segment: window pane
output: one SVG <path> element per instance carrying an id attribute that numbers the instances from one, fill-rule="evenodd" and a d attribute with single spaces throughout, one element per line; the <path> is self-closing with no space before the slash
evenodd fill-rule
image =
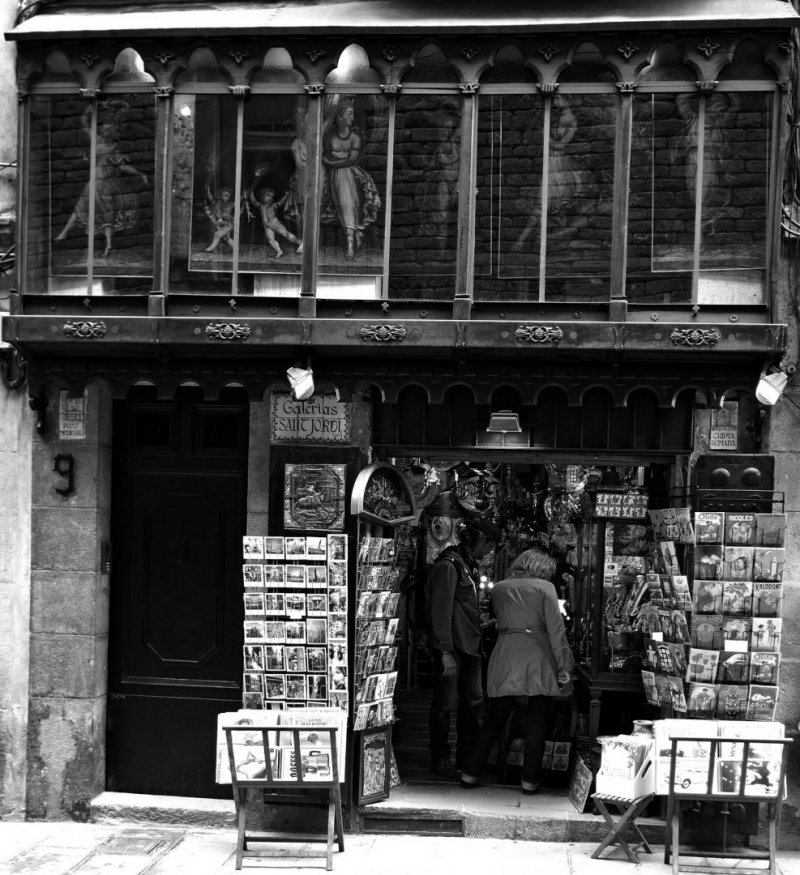
<path id="1" fill-rule="evenodd" d="M 172 229 L 169 288 L 172 293 L 181 291 L 227 293 L 231 291 L 235 215 L 236 127 L 237 101 L 229 96 L 195 95 L 176 95 L 173 123 Z"/>
<path id="2" fill-rule="evenodd" d="M 691 300 L 691 276 L 694 239 L 694 183 L 697 160 L 691 137 L 691 125 L 698 106 L 697 94 L 634 94 L 629 215 L 627 294 L 632 301 L 659 304 L 684 303 Z"/>
<path id="3" fill-rule="evenodd" d="M 397 100 L 392 199 L 392 230 L 390 254 L 390 296 L 395 298 L 450 300 L 454 294 L 455 282 L 461 131 L 460 103 L 452 97 L 441 95 L 404 95 Z"/>
<path id="4" fill-rule="evenodd" d="M 611 242 L 613 202 L 613 176 L 617 97 L 611 94 L 557 95 L 552 100 L 548 165 L 546 280 L 546 300 L 607 300 L 610 293 Z"/>
<path id="5" fill-rule="evenodd" d="M 388 100 L 381 94 L 334 94 L 326 98 L 322 151 L 323 179 L 319 257 L 319 295 L 327 297 L 358 298 L 381 297 L 382 290 L 388 127 Z"/>
<path id="6" fill-rule="evenodd" d="M 701 303 L 760 303 L 762 299 L 766 253 L 766 234 L 771 113 L 771 94 L 714 92 L 705 99 L 705 131 L 702 196 L 702 230 L 698 298 Z"/>
<path id="7" fill-rule="evenodd" d="M 299 294 L 307 153 L 305 96 L 278 95 L 274 96 L 251 96 L 244 108 L 244 135 L 242 164 L 243 194 L 239 262 L 239 291 L 264 295 Z"/>
<path id="8" fill-rule="evenodd" d="M 143 94 L 102 99 L 94 103 L 57 97 L 35 97 L 31 102 L 29 198 L 28 203 L 28 291 L 73 294 L 127 292 L 147 292 L 152 288 L 154 139 L 155 135 L 155 97 Z M 96 142 L 92 167 L 92 129 Z"/>
<path id="9" fill-rule="evenodd" d="M 539 278 L 541 185 L 544 103 L 541 97 L 537 94 L 491 95 L 481 97 L 479 105 L 475 261 L 475 299 L 538 299 Z"/>

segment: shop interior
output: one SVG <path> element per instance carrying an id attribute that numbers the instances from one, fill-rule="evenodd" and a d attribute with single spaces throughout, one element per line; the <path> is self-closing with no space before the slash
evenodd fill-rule
<path id="1" fill-rule="evenodd" d="M 600 753 L 591 734 L 629 732 L 634 719 L 651 716 L 641 684 L 642 661 L 636 629 L 627 616 L 615 617 L 615 607 L 609 603 L 609 574 L 631 576 L 648 571 L 649 537 L 648 508 L 668 506 L 681 492 L 674 485 L 680 478 L 680 457 L 666 460 L 595 460 L 579 463 L 543 458 L 541 453 L 516 452 L 499 461 L 486 454 L 468 460 L 386 459 L 404 472 L 416 495 L 419 523 L 406 526 L 398 535 L 414 546 L 403 553 L 412 558 L 403 572 L 401 588 L 399 675 L 393 742 L 400 777 L 407 782 L 441 782 L 449 779 L 430 773 L 427 724 L 430 689 L 424 609 L 424 582 L 426 570 L 445 547 L 457 543 L 458 520 L 476 514 L 490 517 L 500 524 L 505 540 L 481 565 L 480 589 L 485 653 L 488 660 L 496 639 L 490 609 L 490 591 L 519 553 L 538 543 L 557 559 L 556 586 L 576 664 L 576 681 L 558 702 L 545 764 L 544 788 L 568 786 L 568 766 L 573 752 L 591 760 Z M 516 786 L 519 782 L 521 719 L 515 713 L 489 761 L 483 783 L 488 786 Z M 612 675 L 596 731 L 589 733 L 589 682 Z M 602 519 L 598 501 L 625 504 L 621 518 Z M 608 635 L 613 626 L 619 634 Z"/>

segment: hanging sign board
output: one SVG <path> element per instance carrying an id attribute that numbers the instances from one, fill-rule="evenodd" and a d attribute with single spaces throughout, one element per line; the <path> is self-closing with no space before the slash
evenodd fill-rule
<path id="1" fill-rule="evenodd" d="M 738 426 L 738 402 L 726 402 L 721 409 L 715 409 L 711 411 L 711 423 L 709 441 L 709 450 L 717 450 L 736 451 L 738 446 L 737 442 Z"/>
<path id="2" fill-rule="evenodd" d="M 86 440 L 86 400 L 84 396 L 69 396 L 66 391 L 61 391 L 59 398 L 58 423 L 59 429 L 59 440 Z"/>
<path id="3" fill-rule="evenodd" d="M 350 440 L 351 413 L 349 404 L 336 400 L 335 394 L 318 394 L 305 401 L 296 401 L 290 393 L 275 392 L 272 396 L 271 419 L 273 443 L 300 442 L 319 444 L 348 444 Z"/>

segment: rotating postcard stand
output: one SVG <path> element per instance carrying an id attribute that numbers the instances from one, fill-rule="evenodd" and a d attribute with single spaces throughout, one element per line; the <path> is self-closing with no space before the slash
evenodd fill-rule
<path id="1" fill-rule="evenodd" d="M 400 589 L 404 552 L 401 547 L 399 535 L 403 527 L 416 522 L 416 503 L 412 489 L 401 471 L 388 463 L 376 463 L 361 471 L 354 484 L 351 500 L 351 511 L 358 519 L 358 530 L 355 604 L 353 727 L 352 744 L 357 769 L 353 800 L 358 806 L 386 799 L 392 787 L 399 783 L 391 742 L 391 732 L 394 719 L 394 698 L 398 675 L 397 666 Z"/>

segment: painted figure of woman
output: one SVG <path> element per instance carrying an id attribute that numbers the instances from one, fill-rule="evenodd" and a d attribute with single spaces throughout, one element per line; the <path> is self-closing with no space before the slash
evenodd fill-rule
<path id="1" fill-rule="evenodd" d="M 118 134 L 115 123 L 105 120 L 97 129 L 94 212 L 94 234 L 102 233 L 105 239 L 104 256 L 111 252 L 113 233 L 135 227 L 138 215 L 138 198 L 125 177 L 138 177 L 145 187 L 149 184 L 148 177 L 131 165 L 128 158 L 120 152 L 116 145 Z M 65 226 L 54 240 L 63 241 L 77 223 L 88 231 L 91 199 L 90 182 L 87 182 L 82 191 Z M 92 107 L 88 106 L 81 116 L 81 126 L 88 136 L 91 127 L 90 116 Z"/>
<path id="2" fill-rule="evenodd" d="M 295 109 L 295 136 L 290 147 L 295 169 L 283 199 L 283 213 L 286 218 L 295 222 L 298 228 L 298 235 L 302 238 L 307 191 L 306 187 L 307 183 L 307 113 L 305 108 L 299 107 Z"/>
<path id="3" fill-rule="evenodd" d="M 351 99 L 343 99 L 336 104 L 335 117 L 331 122 L 324 139 L 322 160 L 327 169 L 327 189 L 323 207 L 322 221 L 337 218 L 346 235 L 346 259 L 351 260 L 355 258 L 355 251 L 363 246 L 365 228 L 376 220 L 381 201 L 377 188 L 371 176 L 359 166 L 363 145 L 362 137 L 354 122 L 354 107 Z"/>

